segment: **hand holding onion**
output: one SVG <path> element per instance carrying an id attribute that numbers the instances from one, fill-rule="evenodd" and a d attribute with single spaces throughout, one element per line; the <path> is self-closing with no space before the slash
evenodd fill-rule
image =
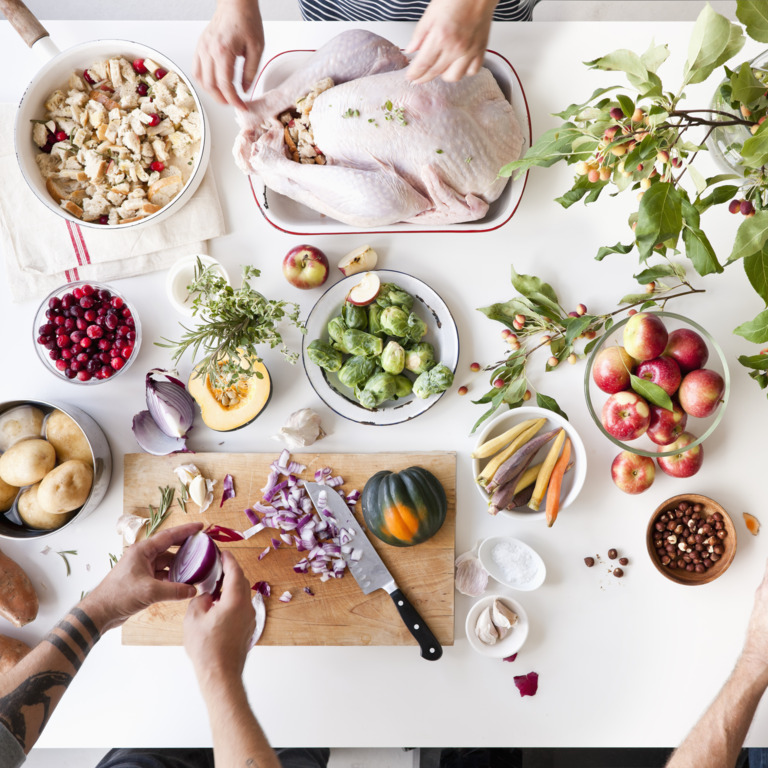
<path id="1" fill-rule="evenodd" d="M 184 621 L 184 646 L 195 668 L 201 688 L 205 691 L 208 682 L 220 687 L 223 681 L 240 681 L 250 642 L 255 626 L 255 616 L 251 601 L 250 588 L 242 570 L 231 553 L 225 550 L 221 555 L 223 571 L 220 598 L 215 601 L 210 593 L 200 594 L 190 602 Z"/>
<path id="2" fill-rule="evenodd" d="M 175 555 L 168 551 L 170 547 L 179 545 L 202 528 L 202 523 L 190 523 L 163 531 L 130 546 L 115 566 L 99 585 L 82 600 L 81 606 L 102 633 L 107 630 L 120 625 L 132 615 L 157 602 L 186 599 L 195 595 L 195 588 L 187 584 L 168 582 L 168 569 Z"/>

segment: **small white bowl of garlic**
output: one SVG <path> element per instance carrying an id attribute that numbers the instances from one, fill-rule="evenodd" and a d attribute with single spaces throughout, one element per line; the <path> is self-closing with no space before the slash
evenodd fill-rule
<path id="1" fill-rule="evenodd" d="M 467 616 L 465 627 L 467 637 L 472 649 L 484 656 L 495 658 L 506 658 L 518 652 L 522 647 L 528 635 L 529 625 L 527 614 L 519 602 L 507 596 L 499 595 L 489 595 L 478 600 L 471 608 Z"/>

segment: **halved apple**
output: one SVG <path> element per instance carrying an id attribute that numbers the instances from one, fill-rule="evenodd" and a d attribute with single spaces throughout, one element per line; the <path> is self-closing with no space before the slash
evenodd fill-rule
<path id="1" fill-rule="evenodd" d="M 375 250 L 368 245 L 363 245 L 350 252 L 339 261 L 338 267 L 343 274 L 347 276 L 361 272 L 374 269 L 377 263 L 377 254 Z"/>
<path id="2" fill-rule="evenodd" d="M 367 272 L 363 277 L 360 282 L 353 287 L 347 295 L 346 300 L 352 304 L 359 306 L 366 306 L 372 303 L 376 299 L 379 294 L 381 287 L 380 277 L 374 272 Z"/>

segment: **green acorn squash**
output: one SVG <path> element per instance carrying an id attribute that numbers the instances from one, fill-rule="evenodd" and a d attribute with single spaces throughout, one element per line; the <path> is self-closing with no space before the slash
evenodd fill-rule
<path id="1" fill-rule="evenodd" d="M 402 547 L 411 546 L 424 542 L 436 534 L 444 522 L 447 511 L 447 497 L 440 482 L 429 470 L 414 466 L 398 472 L 381 471 L 372 476 L 365 485 L 361 499 L 363 516 L 370 531 L 380 539 L 390 545 Z"/>

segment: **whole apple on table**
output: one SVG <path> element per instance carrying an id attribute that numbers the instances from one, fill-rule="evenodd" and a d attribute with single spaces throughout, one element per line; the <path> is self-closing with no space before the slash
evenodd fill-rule
<path id="1" fill-rule="evenodd" d="M 720 405 L 725 385 L 722 376 L 714 370 L 704 368 L 710 353 L 703 338 L 692 329 L 682 328 L 668 332 L 661 318 L 652 313 L 635 313 L 626 323 L 623 334 L 623 346 L 612 346 L 602 349 L 595 358 L 592 368 L 593 381 L 598 388 L 610 395 L 603 406 L 601 420 L 606 432 L 620 440 L 631 441 L 645 435 L 665 452 L 680 449 L 675 455 L 657 458 L 658 467 L 672 477 L 690 477 L 700 469 L 703 459 L 703 447 L 685 448 L 697 439 L 690 433 L 685 431 L 688 417 L 705 418 L 712 415 Z M 626 493 L 639 493 L 651 486 L 655 476 L 652 459 L 625 450 L 613 460 L 611 472 L 614 483 Z M 631 374 L 660 386 L 672 399 L 673 411 L 650 403 L 631 389 Z"/>

